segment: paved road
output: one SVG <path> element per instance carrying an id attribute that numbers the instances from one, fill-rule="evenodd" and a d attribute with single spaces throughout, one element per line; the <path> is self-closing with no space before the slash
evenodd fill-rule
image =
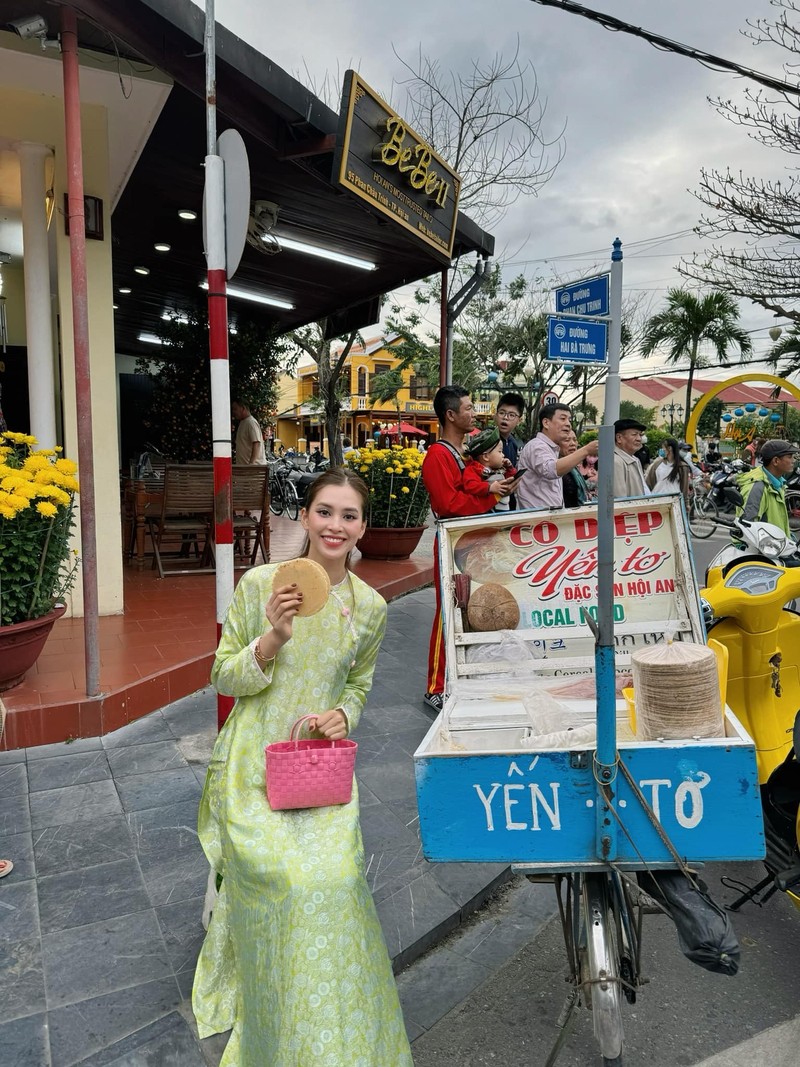
<path id="1" fill-rule="evenodd" d="M 733 919 L 742 950 L 741 972 L 732 979 L 711 974 L 685 960 L 677 945 L 674 927 L 665 917 L 645 917 L 644 973 L 653 980 L 640 994 L 636 1005 L 625 1007 L 626 1067 L 798 1067 L 800 1055 L 800 915 L 781 894 L 761 908 L 749 905 Z M 525 907 L 510 907 L 502 897 L 471 924 L 481 923 L 481 937 L 470 932 L 470 925 L 401 976 L 401 986 L 422 988 L 428 976 L 467 969 L 482 961 L 477 953 L 485 952 L 488 938 L 518 937 L 516 954 L 474 987 L 461 1003 L 416 1037 L 413 1046 L 415 1067 L 480 1067 L 502 1063 L 542 1067 L 555 1037 L 554 1022 L 564 1002 L 565 957 L 558 919 L 541 920 L 549 905 L 539 896 L 539 915 Z M 589 1012 L 581 1012 L 558 1062 L 558 1067 L 587 1067 L 599 1064 Z M 758 863 L 710 867 L 704 874 L 717 901 L 728 903 L 738 894 L 721 883 L 722 876 L 752 884 L 760 879 L 762 870 Z M 701 581 L 710 560 L 727 542 L 727 533 L 720 531 L 708 539 L 694 541 L 695 566 Z M 423 1010 L 406 1001 L 406 1014 Z M 431 998 L 443 993 L 431 988 Z"/>
<path id="2" fill-rule="evenodd" d="M 800 1061 L 800 916 L 782 896 L 774 898 L 762 909 L 750 905 L 733 920 L 742 951 L 741 971 L 734 979 L 713 975 L 687 961 L 680 953 L 672 923 L 660 916 L 645 917 L 644 972 L 651 979 L 634 1006 L 626 1005 L 624 1015 L 626 1042 L 625 1067 L 689 1067 L 717 1055 L 707 1067 L 793 1067 Z M 542 1067 L 555 1037 L 554 1022 L 563 1004 L 565 959 L 558 919 L 552 919 L 503 966 L 413 1044 L 415 1067 L 481 1067 L 500 1064 Z M 593 1038 L 590 1013 L 581 1012 L 558 1062 L 558 1067 L 597 1067 L 600 1061 Z M 731 901 L 735 893 L 720 884 L 722 874 L 753 882 L 761 875 L 758 865 L 738 865 L 729 870 L 717 865 L 704 873 L 718 901 Z M 434 950 L 455 957 L 452 946 Z"/>

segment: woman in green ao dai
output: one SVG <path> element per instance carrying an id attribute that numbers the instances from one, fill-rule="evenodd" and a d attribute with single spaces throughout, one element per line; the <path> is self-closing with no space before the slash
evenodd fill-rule
<path id="1" fill-rule="evenodd" d="M 237 698 L 216 742 L 200 806 L 198 834 L 213 870 L 223 877 L 198 965 L 193 989 L 193 1007 L 201 1037 L 232 1029 L 220 1067 L 413 1067 L 387 949 L 366 879 L 356 783 L 349 805 L 273 812 L 266 801 L 264 747 L 288 737 L 293 720 L 306 713 L 316 715 L 316 731 L 330 739 L 344 738 L 357 724 L 369 690 L 386 622 L 386 602 L 347 568 L 348 556 L 364 530 L 368 489 L 354 473 L 336 468 L 313 482 L 302 520 L 308 535 L 307 555 L 326 569 L 332 586 L 323 610 L 309 617 L 295 617 L 303 597 L 294 586 L 273 587 L 274 564 L 253 568 L 240 579 L 227 615 L 211 676 L 218 691 Z"/>

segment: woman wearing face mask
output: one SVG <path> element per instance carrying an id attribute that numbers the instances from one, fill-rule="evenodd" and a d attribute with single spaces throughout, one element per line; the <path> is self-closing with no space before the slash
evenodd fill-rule
<path id="1" fill-rule="evenodd" d="M 663 494 L 682 493 L 688 504 L 688 494 L 690 482 L 690 473 L 688 465 L 681 459 L 678 442 L 673 438 L 666 438 L 663 447 L 659 449 L 659 457 L 650 464 L 645 474 L 645 481 L 654 495 Z"/>

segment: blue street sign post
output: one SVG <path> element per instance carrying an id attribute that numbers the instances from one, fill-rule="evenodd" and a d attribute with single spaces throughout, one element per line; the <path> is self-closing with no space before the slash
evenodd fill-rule
<path id="1" fill-rule="evenodd" d="M 548 360 L 554 362 L 577 364 L 605 364 L 607 357 L 607 323 L 569 316 L 562 318 L 555 316 L 548 316 Z"/>
<path id="2" fill-rule="evenodd" d="M 607 316 L 609 312 L 609 274 L 604 274 L 568 284 L 555 290 L 555 298 L 556 310 L 557 314 L 572 314 L 582 316 Z"/>

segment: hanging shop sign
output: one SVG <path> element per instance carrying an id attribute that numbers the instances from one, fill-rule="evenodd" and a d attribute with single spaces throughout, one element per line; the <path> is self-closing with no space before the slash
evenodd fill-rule
<path id="1" fill-rule="evenodd" d="M 368 203 L 373 210 L 392 220 L 434 252 L 441 261 L 450 263 L 454 243 L 461 181 L 455 171 L 353 70 L 345 73 L 332 181 Z"/>

